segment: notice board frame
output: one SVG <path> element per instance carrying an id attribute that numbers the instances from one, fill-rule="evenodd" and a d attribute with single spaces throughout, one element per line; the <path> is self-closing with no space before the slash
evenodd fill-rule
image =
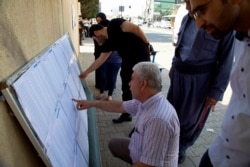
<path id="1" fill-rule="evenodd" d="M 68 38 L 73 51 L 76 56 L 76 53 L 68 32 L 59 39 L 53 44 L 46 48 L 38 54 L 31 60 L 13 74 L 9 77 L 5 81 L 1 83 L 1 92 L 5 100 L 6 100 L 17 119 L 26 134 L 40 157 L 43 161 L 46 166 L 53 167 L 49 159 L 46 154 L 45 149 L 43 145 L 32 128 L 29 122 L 23 113 L 23 109 L 20 103 L 17 98 L 15 91 L 12 85 L 19 77 L 25 73 L 27 69 L 32 66 L 35 61 L 58 41 L 62 38 Z M 89 152 L 89 167 L 102 167 L 101 160 L 100 149 L 99 145 L 99 141 L 97 129 L 95 110 L 94 108 L 87 109 L 88 126 L 88 130 Z M 81 80 L 81 83 L 85 92 L 86 96 L 88 100 L 94 100 L 93 95 L 86 84 L 85 80 Z M 82 71 L 78 60 L 77 58 L 77 63 L 80 71 Z"/>

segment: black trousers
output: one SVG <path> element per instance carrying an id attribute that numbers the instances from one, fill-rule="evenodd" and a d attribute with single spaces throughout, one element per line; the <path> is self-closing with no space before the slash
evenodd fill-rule
<path id="1" fill-rule="evenodd" d="M 133 74 L 132 67 L 131 68 L 127 67 L 124 66 L 126 65 L 122 65 L 121 68 L 120 75 L 122 83 L 122 100 L 125 101 L 130 100 L 132 99 L 132 95 L 130 90 L 129 83 L 129 81 L 130 83 L 132 72 Z"/>
<path id="2" fill-rule="evenodd" d="M 132 99 L 132 95 L 130 90 L 129 83 L 130 82 L 132 73 L 133 73 L 132 68 L 133 67 L 129 68 L 130 67 L 123 64 L 121 68 L 120 75 L 122 83 L 122 100 L 125 101 L 130 100 Z M 126 113 L 124 113 L 120 116 L 125 117 L 127 117 L 131 115 L 127 113 Z"/>
<path id="3" fill-rule="evenodd" d="M 81 45 L 81 41 L 83 40 L 83 29 L 81 28 L 79 28 L 79 45 Z"/>
<path id="4" fill-rule="evenodd" d="M 202 158 L 201 159 L 199 166 L 200 167 L 213 167 L 212 163 L 211 162 L 210 158 L 208 154 L 208 149 L 204 154 Z"/>

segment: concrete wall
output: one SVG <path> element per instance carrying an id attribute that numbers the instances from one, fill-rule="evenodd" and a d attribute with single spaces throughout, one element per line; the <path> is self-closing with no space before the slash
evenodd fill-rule
<path id="1" fill-rule="evenodd" d="M 0 0 L 0 82 L 4 81 L 9 76 L 25 64 L 37 54 L 67 32 L 69 32 L 70 35 L 77 53 L 78 53 L 78 27 L 72 28 L 72 5 L 74 5 L 76 13 L 76 21 L 78 22 L 77 4 L 78 5 L 77 0 Z M 5 101 L 0 101 L 0 167 L 35 167 L 44 166 L 43 162 L 38 156 L 35 150 L 13 114 L 8 105 Z"/>

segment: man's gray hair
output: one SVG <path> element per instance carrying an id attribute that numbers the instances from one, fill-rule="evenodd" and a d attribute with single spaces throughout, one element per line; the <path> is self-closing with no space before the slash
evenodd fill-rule
<path id="1" fill-rule="evenodd" d="M 148 84 L 148 88 L 149 87 L 158 91 L 161 91 L 162 87 L 162 83 L 161 74 L 159 69 L 157 65 L 151 62 L 138 62 L 133 68 L 133 70 L 136 75 L 139 79 L 140 80 L 147 80 Z"/>

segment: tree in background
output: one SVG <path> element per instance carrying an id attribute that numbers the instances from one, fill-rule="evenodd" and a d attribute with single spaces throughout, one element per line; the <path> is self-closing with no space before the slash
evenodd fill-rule
<path id="1" fill-rule="evenodd" d="M 96 14 L 97 12 L 98 14 L 99 4 L 99 0 L 78 0 L 79 3 L 80 1 L 81 6 L 81 10 L 82 18 L 94 18 Z"/>

